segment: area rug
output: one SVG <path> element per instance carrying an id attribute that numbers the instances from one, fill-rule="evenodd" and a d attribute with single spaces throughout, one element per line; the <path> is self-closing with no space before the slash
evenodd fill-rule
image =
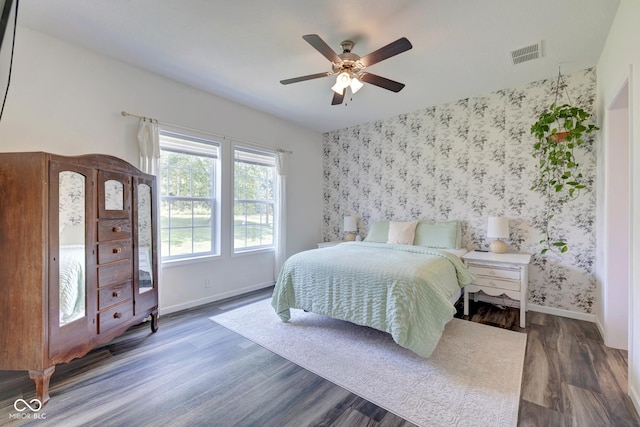
<path id="1" fill-rule="evenodd" d="M 517 422 L 521 381 L 526 343 L 526 334 L 457 319 L 448 323 L 433 355 L 427 360 L 396 344 L 389 334 L 365 327 L 298 310 L 292 310 L 291 321 L 282 323 L 267 299 L 211 317 L 212 320 L 302 367 L 419 426 L 515 426 Z"/>

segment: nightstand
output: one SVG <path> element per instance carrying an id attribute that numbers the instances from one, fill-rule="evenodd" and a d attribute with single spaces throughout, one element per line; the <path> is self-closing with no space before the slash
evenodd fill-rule
<path id="1" fill-rule="evenodd" d="M 344 242 L 345 241 L 331 241 L 329 242 L 322 242 L 317 244 L 317 247 L 320 248 L 325 248 L 334 246 Z"/>
<path id="2" fill-rule="evenodd" d="M 471 284 L 464 287 L 464 314 L 469 315 L 469 293 L 482 291 L 486 294 L 493 296 L 505 295 L 520 302 L 520 327 L 525 328 L 525 319 L 528 279 L 528 268 L 531 258 L 531 254 L 511 253 L 499 254 L 488 252 L 471 251 L 462 256 L 467 268 L 476 275 L 476 280 Z"/>

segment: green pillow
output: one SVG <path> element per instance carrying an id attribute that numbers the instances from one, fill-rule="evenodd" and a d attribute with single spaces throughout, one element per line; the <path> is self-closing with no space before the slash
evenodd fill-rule
<path id="1" fill-rule="evenodd" d="M 373 242 L 386 243 L 388 239 L 389 221 L 376 221 L 371 224 L 367 235 L 365 241 L 369 242 Z"/>
<path id="2" fill-rule="evenodd" d="M 459 221 L 454 220 L 452 221 L 420 221 L 417 226 L 415 232 L 414 245 L 438 248 L 455 249 L 460 249 L 461 245 L 461 227 Z"/>

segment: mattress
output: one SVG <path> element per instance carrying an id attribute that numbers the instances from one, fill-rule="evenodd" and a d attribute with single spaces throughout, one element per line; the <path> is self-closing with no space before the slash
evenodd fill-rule
<path id="1" fill-rule="evenodd" d="M 466 268 L 458 255 L 465 251 L 453 253 L 438 249 L 407 245 L 366 242 L 347 242 L 330 248 L 316 249 L 299 253 L 289 258 L 285 263 L 279 275 L 272 299 L 272 306 L 283 321 L 290 321 L 291 315 L 290 308 L 296 308 L 370 327 L 390 333 L 397 343 L 424 357 L 430 356 L 438 341 L 447 322 L 452 319 L 455 312 L 453 304 L 459 297 L 461 288 L 473 280 L 473 276 Z"/>

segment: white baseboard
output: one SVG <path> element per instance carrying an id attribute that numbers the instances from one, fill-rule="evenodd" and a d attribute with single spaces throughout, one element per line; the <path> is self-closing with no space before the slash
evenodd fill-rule
<path id="1" fill-rule="evenodd" d="M 602 338 L 605 345 L 605 346 L 609 346 L 608 339 L 607 341 L 607 336 L 605 333 L 604 325 L 601 323 L 600 318 L 597 317 L 599 316 L 594 316 L 595 318 L 595 323 L 599 333 Z"/>
<path id="2" fill-rule="evenodd" d="M 591 322 L 596 322 L 596 316 L 593 314 L 584 313 L 567 310 L 548 307 L 531 304 L 527 304 L 527 310 L 532 311 L 564 317 L 569 318 Z"/>
<path id="3" fill-rule="evenodd" d="M 600 320 L 597 316 L 593 316 L 595 317 L 595 320 L 596 326 L 599 332 L 601 337 L 603 337 L 603 341 L 605 342 L 605 345 L 607 345 L 605 332 L 604 331 L 604 327 Z"/>
<path id="4" fill-rule="evenodd" d="M 637 390 L 635 390 L 629 383 L 628 390 L 628 394 L 637 412 L 640 414 L 640 396 Z"/>
<path id="5" fill-rule="evenodd" d="M 236 289 L 229 291 L 212 295 L 208 297 L 166 307 L 159 307 L 159 315 L 164 315 L 196 307 L 217 301 L 254 291 L 266 288 L 274 285 L 273 281 L 258 284 Z"/>

